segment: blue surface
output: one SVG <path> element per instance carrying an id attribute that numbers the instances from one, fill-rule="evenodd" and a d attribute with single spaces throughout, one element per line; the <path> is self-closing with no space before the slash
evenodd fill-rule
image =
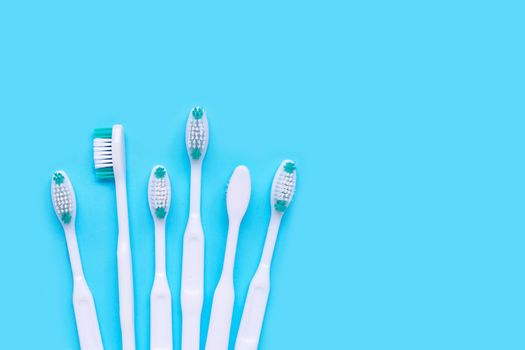
<path id="1" fill-rule="evenodd" d="M 173 295 L 175 344 L 180 348 L 180 313 L 179 297 L 182 235 L 188 212 L 189 166 L 183 140 L 186 114 L 197 103 L 207 108 L 212 140 L 204 163 L 203 220 L 206 238 L 205 298 L 202 327 L 202 345 L 206 334 L 212 296 L 221 269 L 227 224 L 224 188 L 235 165 L 246 164 L 251 170 L 253 186 L 252 201 L 241 230 L 235 274 L 236 298 L 231 341 L 233 345 L 248 284 L 260 257 L 269 214 L 269 188 L 273 174 L 282 159 L 293 158 L 298 163 L 298 193 L 282 225 L 272 271 L 272 288 L 260 349 L 525 349 L 525 253 L 524 80 L 523 3 L 518 1 L 287 1 L 197 1 L 175 4 L 169 2 L 48 1 L 0 2 L 0 115 L 2 119 L 2 208 L 0 256 L 0 349 L 77 349 L 78 344 L 71 301 L 72 283 L 64 238 L 51 206 L 49 188 L 52 171 L 61 167 L 69 173 L 76 189 L 79 209 L 77 227 L 86 276 L 95 296 L 105 349 L 120 349 L 116 265 L 116 216 L 113 184 L 96 182 L 92 166 L 91 136 L 93 128 L 123 123 L 126 129 L 138 349 L 149 348 L 149 294 L 153 278 L 153 228 L 146 197 L 148 173 L 157 162 L 166 165 L 171 175 L 174 197 L 168 221 L 168 273 Z"/>

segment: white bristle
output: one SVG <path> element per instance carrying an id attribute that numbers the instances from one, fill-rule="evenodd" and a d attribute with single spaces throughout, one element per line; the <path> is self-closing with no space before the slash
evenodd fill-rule
<path id="1" fill-rule="evenodd" d="M 187 147 L 190 149 L 204 149 L 206 145 L 207 139 L 207 135 L 203 120 L 199 118 L 199 120 L 192 118 L 189 123 L 187 130 Z"/>
<path id="2" fill-rule="evenodd" d="M 60 220 L 65 223 L 69 223 L 71 219 L 74 214 L 75 206 L 75 199 L 72 186 L 70 181 L 65 172 L 61 171 L 57 171 L 53 176 L 52 183 L 52 200 L 55 211 Z"/>
<path id="3" fill-rule="evenodd" d="M 151 193 L 150 194 L 150 201 L 152 206 L 156 209 L 161 207 L 166 208 L 168 203 L 168 190 L 166 178 L 157 179 L 157 178 L 153 180 Z"/>
<path id="4" fill-rule="evenodd" d="M 284 200 L 288 202 L 291 200 L 295 192 L 296 178 L 295 172 L 291 174 L 284 172 L 282 172 L 279 177 L 274 195 L 276 200 Z"/>
<path id="5" fill-rule="evenodd" d="M 71 212 L 73 208 L 72 198 L 70 193 L 67 188 L 64 184 L 54 185 L 55 206 L 55 210 L 59 215 L 63 214 L 67 212 Z"/>
<path id="6" fill-rule="evenodd" d="M 171 195 L 170 190 L 171 192 L 170 184 L 167 172 L 165 168 L 161 166 L 158 166 L 153 169 L 150 177 L 149 186 L 149 198 L 150 208 L 153 214 L 157 217 L 162 218 L 166 215 L 170 205 Z M 156 210 L 164 208 L 164 215 L 159 215 L 160 212 Z"/>
<path id="7" fill-rule="evenodd" d="M 187 124 L 186 129 L 186 144 L 188 152 L 191 158 L 195 160 L 201 159 L 205 153 L 208 143 L 209 135 L 208 124 L 207 120 L 206 115 L 203 109 L 199 107 L 195 107 L 190 113 Z"/>
<path id="8" fill-rule="evenodd" d="M 113 167 L 112 148 L 112 140 L 104 138 L 95 138 L 93 142 L 94 152 L 94 161 L 96 169 L 100 168 Z"/>
<path id="9" fill-rule="evenodd" d="M 295 163 L 291 161 L 284 161 L 281 165 L 275 176 L 272 193 L 273 203 L 275 205 L 275 209 L 279 211 L 284 211 L 289 205 L 293 198 L 295 192 L 296 184 L 296 176 Z"/>

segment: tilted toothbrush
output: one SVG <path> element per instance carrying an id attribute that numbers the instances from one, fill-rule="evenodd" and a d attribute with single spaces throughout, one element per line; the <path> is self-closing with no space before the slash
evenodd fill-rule
<path id="1" fill-rule="evenodd" d="M 293 161 L 287 160 L 282 162 L 274 177 L 271 192 L 271 202 L 272 212 L 262 256 L 257 270 L 250 284 L 240 324 L 235 346 L 235 350 L 257 350 L 270 288 L 270 268 L 279 228 L 284 212 L 288 207 L 294 195 L 296 184 L 296 167 Z"/>
<path id="2" fill-rule="evenodd" d="M 76 235 L 75 225 L 76 215 L 76 201 L 73 187 L 67 174 L 63 171 L 56 171 L 53 176 L 51 188 L 52 200 L 56 214 L 63 227 L 65 234 L 73 277 L 73 303 L 80 346 L 82 350 L 103 350 L 103 346 L 100 333 L 94 300 L 84 276 L 81 261 Z"/>
<path id="3" fill-rule="evenodd" d="M 170 181 L 165 167 L 161 166 L 155 166 L 151 173 L 148 188 L 149 205 L 153 217 L 155 228 L 155 276 L 150 298 L 150 350 L 169 350 L 173 349 L 172 331 L 172 313 L 171 294 L 166 274 L 166 255 L 165 234 L 166 218 L 169 210 L 171 199 L 171 192 Z"/>
<path id="4" fill-rule="evenodd" d="M 135 350 L 134 303 L 133 281 L 129 229 L 126 183 L 126 171 L 125 152 L 124 133 L 122 125 L 115 125 L 111 128 L 105 128 L 95 129 L 94 148 L 94 160 L 96 177 L 100 179 L 114 179 L 115 183 L 118 220 L 118 234 L 117 253 L 118 275 L 119 299 L 122 345 L 123 350 Z"/>
<path id="5" fill-rule="evenodd" d="M 214 294 L 207 339 L 205 350 L 228 350 L 229 339 L 234 303 L 234 293 L 233 274 L 239 228 L 248 206 L 250 200 L 251 190 L 251 183 L 250 174 L 248 168 L 244 166 L 238 166 L 234 171 L 229 181 L 226 198 L 229 224 L 225 254 L 222 273 Z"/>
<path id="6" fill-rule="evenodd" d="M 208 121 L 205 113 L 201 107 L 195 107 L 190 113 L 186 127 L 186 144 L 191 166 L 190 197 L 190 208 L 188 221 L 184 235 L 183 242 L 181 289 L 182 325 L 182 350 L 198 350 L 200 341 L 200 325 L 203 300 L 204 274 L 204 236 L 200 216 L 201 179 L 202 171 L 202 162 L 206 152 L 209 138 Z"/>

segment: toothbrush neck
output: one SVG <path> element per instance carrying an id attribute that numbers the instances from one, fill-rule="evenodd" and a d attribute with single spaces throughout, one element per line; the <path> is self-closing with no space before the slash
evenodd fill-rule
<path id="1" fill-rule="evenodd" d="M 190 215 L 196 216 L 200 216 L 200 210 L 201 188 L 202 161 L 191 161 L 191 169 L 190 192 Z"/>
<path id="2" fill-rule="evenodd" d="M 128 211 L 127 201 L 126 178 L 126 168 L 125 145 L 123 126 L 119 125 L 114 125 L 112 139 L 112 150 L 114 178 L 115 182 L 117 207 L 118 215 L 119 234 L 122 233 L 129 235 Z"/>
<path id="3" fill-rule="evenodd" d="M 165 275 L 166 271 L 165 236 L 165 221 L 156 219 L 155 220 L 155 273 Z"/>
<path id="4" fill-rule="evenodd" d="M 240 225 L 240 221 L 235 219 L 231 219 L 229 223 L 224 261 L 222 275 L 225 276 L 233 276 L 234 263 L 236 254 L 236 250 L 238 238 L 239 229 Z"/>
<path id="5" fill-rule="evenodd" d="M 79 280 L 84 279 L 83 269 L 82 268 L 78 246 L 74 224 L 75 223 L 70 223 L 65 229 L 65 234 L 68 250 L 72 272 L 74 280 Z"/>
<path id="6" fill-rule="evenodd" d="M 118 125 L 113 127 L 112 146 L 113 169 L 116 186 L 119 192 L 118 186 L 123 187 L 125 191 L 126 181 L 126 168 L 125 145 L 124 134 L 122 126 Z"/>
<path id="7" fill-rule="evenodd" d="M 115 182 L 116 196 L 117 210 L 117 214 L 119 233 L 119 238 L 121 235 L 124 240 L 124 237 L 126 241 L 129 241 L 129 232 L 128 209 L 127 197 L 126 180 L 125 174 L 116 175 Z"/>
<path id="8" fill-rule="evenodd" d="M 260 265 L 268 268 L 270 267 L 276 242 L 279 228 L 280 224 L 283 214 L 278 212 L 272 211 L 270 222 L 268 228 L 264 247 L 260 263 Z"/>

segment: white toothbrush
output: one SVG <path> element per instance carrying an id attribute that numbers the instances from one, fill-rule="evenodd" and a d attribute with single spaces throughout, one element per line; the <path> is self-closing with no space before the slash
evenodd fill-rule
<path id="1" fill-rule="evenodd" d="M 270 288 L 270 267 L 280 224 L 283 214 L 292 200 L 295 191 L 296 183 L 296 170 L 294 161 L 287 160 L 282 162 L 274 177 L 271 192 L 271 202 L 272 212 L 262 256 L 257 270 L 251 281 L 248 292 L 240 324 L 235 346 L 235 350 L 257 350 Z"/>
<path id="2" fill-rule="evenodd" d="M 240 225 L 245 214 L 250 200 L 251 188 L 251 183 L 250 174 L 248 168 L 244 166 L 238 166 L 234 171 L 229 181 L 226 198 L 229 224 L 225 254 L 222 273 L 214 294 L 207 339 L 205 350 L 227 350 L 228 346 L 234 303 L 234 294 L 233 273 L 239 229 Z"/>
<path id="3" fill-rule="evenodd" d="M 118 217 L 118 234 L 117 253 L 118 275 L 119 299 L 122 345 L 123 350 L 135 350 L 134 303 L 133 281 L 129 229 L 126 183 L 126 171 L 125 152 L 124 133 L 122 125 L 115 125 L 111 128 L 107 128 L 95 129 L 94 148 L 94 159 L 96 175 L 98 179 L 114 179 L 116 190 L 117 211 Z"/>
<path id="4" fill-rule="evenodd" d="M 205 113 L 201 107 L 195 107 L 190 113 L 186 128 L 186 144 L 191 166 L 190 203 L 190 209 L 188 221 L 184 235 L 183 242 L 182 274 L 181 281 L 182 334 L 182 350 L 198 350 L 200 342 L 200 325 L 203 300 L 204 274 L 204 236 L 200 216 L 201 179 L 202 169 L 202 162 L 206 152 L 209 138 L 208 122 Z"/>
<path id="5" fill-rule="evenodd" d="M 103 350 L 103 346 L 100 333 L 96 310 L 93 298 L 84 276 L 81 261 L 76 235 L 75 227 L 76 211 L 76 201 L 73 187 L 66 173 L 62 171 L 56 171 L 53 176 L 51 190 L 53 204 L 56 214 L 64 229 L 73 276 L 73 303 L 81 350 Z"/>
<path id="6" fill-rule="evenodd" d="M 166 274 L 166 257 L 165 232 L 166 218 L 169 210 L 171 199 L 171 190 L 169 178 L 165 167 L 161 166 L 155 166 L 151 172 L 148 189 L 149 204 L 155 226 L 155 275 L 150 300 L 151 305 L 150 322 L 150 350 L 169 350 L 173 349 L 172 330 L 172 312 L 171 295 Z"/>

